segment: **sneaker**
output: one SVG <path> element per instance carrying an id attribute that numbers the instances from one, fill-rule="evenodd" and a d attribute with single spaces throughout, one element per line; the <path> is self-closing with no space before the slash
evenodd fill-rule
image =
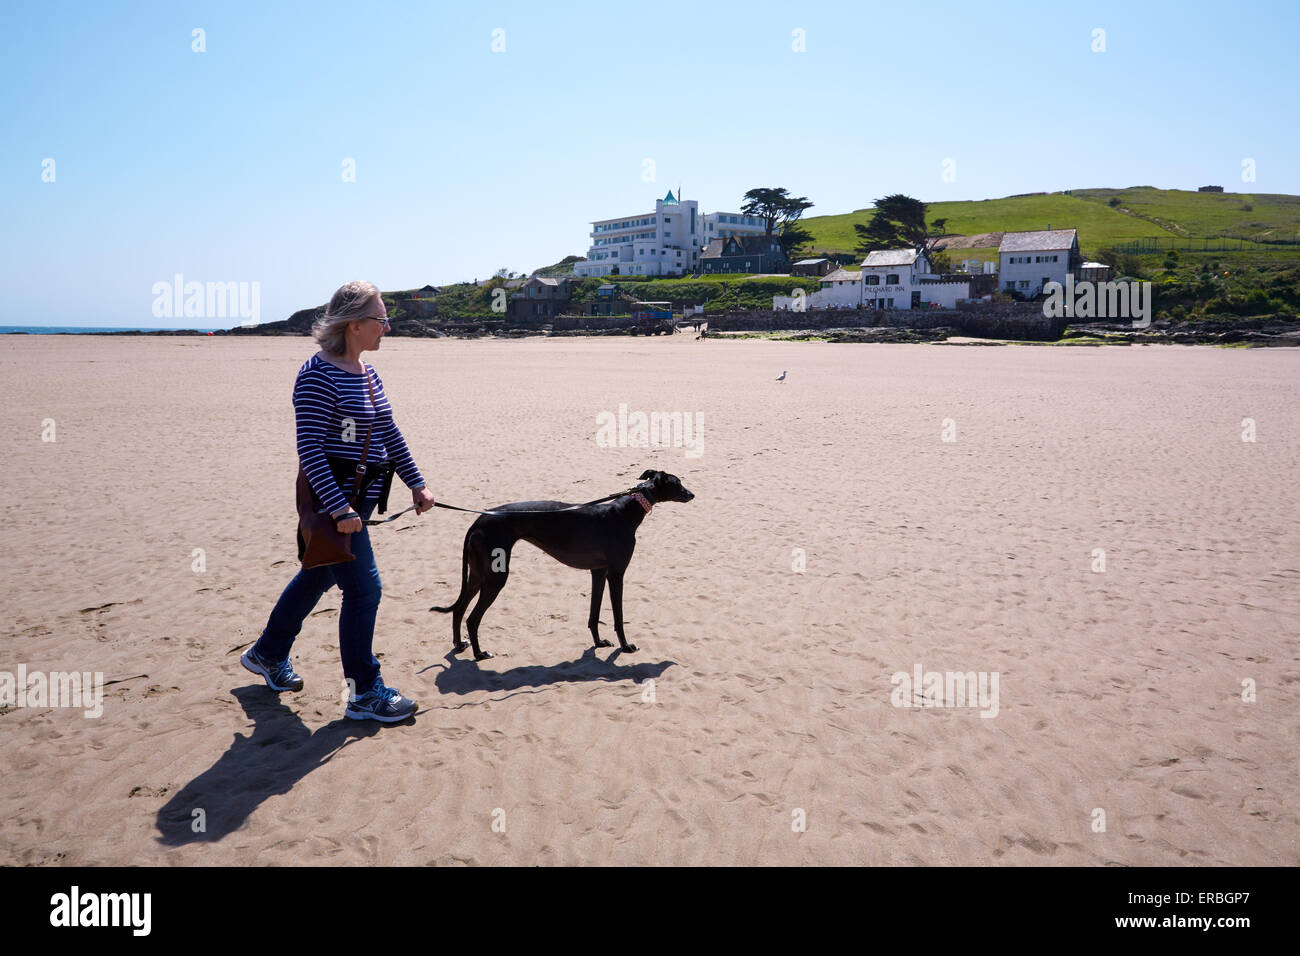
<path id="1" fill-rule="evenodd" d="M 250 671 L 264 677 L 268 686 L 274 691 L 302 691 L 304 684 L 302 678 L 296 673 L 288 659 L 276 662 L 267 661 L 255 652 L 251 646 L 240 658 L 242 665 Z"/>
<path id="2" fill-rule="evenodd" d="M 345 711 L 345 717 L 358 720 L 371 719 L 386 723 L 399 722 L 413 716 L 417 709 L 416 702 L 404 697 L 396 689 L 384 686 L 382 681 L 377 681 L 371 690 L 351 698 Z"/>

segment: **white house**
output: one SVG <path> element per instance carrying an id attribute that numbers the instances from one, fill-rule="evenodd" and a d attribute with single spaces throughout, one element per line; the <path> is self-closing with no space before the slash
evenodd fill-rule
<path id="1" fill-rule="evenodd" d="M 607 276 L 616 273 L 622 275 L 683 275 L 696 271 L 703 244 L 703 224 L 696 201 L 679 201 L 670 190 L 664 199 L 656 201 L 654 212 L 592 222 L 592 243 L 585 260 L 575 263 L 574 270 L 578 276 Z"/>
<path id="2" fill-rule="evenodd" d="M 921 275 L 930 273 L 929 261 L 923 252 L 915 249 L 877 251 L 870 253 L 862 264 L 863 305 L 868 308 L 883 309 L 909 309 L 921 306 L 922 298 L 916 279 Z"/>
<path id="3" fill-rule="evenodd" d="M 1046 283 L 1053 281 L 1064 284 L 1068 274 L 1076 271 L 1082 263 L 1075 229 L 1052 230 L 1005 233 L 999 248 L 999 284 L 1003 290 L 1020 296 L 1029 297 L 1039 294 Z"/>
<path id="4" fill-rule="evenodd" d="M 970 280 L 952 280 L 933 274 L 929 260 L 923 251 L 914 249 L 871 252 L 863 262 L 860 274 L 839 270 L 822 278 L 820 290 L 802 297 L 774 296 L 773 309 L 857 308 L 903 310 L 918 308 L 955 308 L 957 300 L 970 298 Z"/>

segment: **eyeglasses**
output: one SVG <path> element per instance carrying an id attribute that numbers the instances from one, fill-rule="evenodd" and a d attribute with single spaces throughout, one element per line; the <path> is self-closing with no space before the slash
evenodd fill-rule
<path id="1" fill-rule="evenodd" d="M 362 319 L 365 320 L 373 320 L 381 322 L 385 326 L 391 327 L 391 321 L 386 317 L 379 317 L 369 316 Z"/>

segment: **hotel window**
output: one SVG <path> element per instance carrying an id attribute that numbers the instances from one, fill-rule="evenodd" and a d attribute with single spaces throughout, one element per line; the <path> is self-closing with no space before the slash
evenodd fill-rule
<path id="1" fill-rule="evenodd" d="M 1019 284 L 1019 288 L 1023 290 L 1028 288 L 1030 284 L 1028 280 L 1020 280 Z"/>
<path id="2" fill-rule="evenodd" d="M 871 286 L 878 286 L 880 283 L 880 278 L 878 275 L 870 274 L 864 277 L 865 284 Z"/>
<path id="3" fill-rule="evenodd" d="M 900 284 L 899 278 L 899 274 L 886 274 L 886 285 L 896 285 Z"/>

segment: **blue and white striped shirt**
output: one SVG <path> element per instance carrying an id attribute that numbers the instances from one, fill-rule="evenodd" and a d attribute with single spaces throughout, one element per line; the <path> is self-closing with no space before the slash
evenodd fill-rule
<path id="1" fill-rule="evenodd" d="M 314 355 L 299 370 L 293 391 L 298 455 L 309 482 L 326 511 L 333 513 L 348 506 L 347 500 L 331 472 L 326 455 L 357 461 L 361 456 L 367 428 L 374 422 L 367 461 L 375 464 L 389 458 L 394 462 L 396 474 L 413 490 L 423 487 L 425 483 L 396 424 L 380 378 L 372 366 L 363 363 L 373 384 L 375 402 L 372 407 L 366 375 L 348 372 Z M 367 489 L 366 500 L 378 500 L 382 480 L 373 480 Z"/>

